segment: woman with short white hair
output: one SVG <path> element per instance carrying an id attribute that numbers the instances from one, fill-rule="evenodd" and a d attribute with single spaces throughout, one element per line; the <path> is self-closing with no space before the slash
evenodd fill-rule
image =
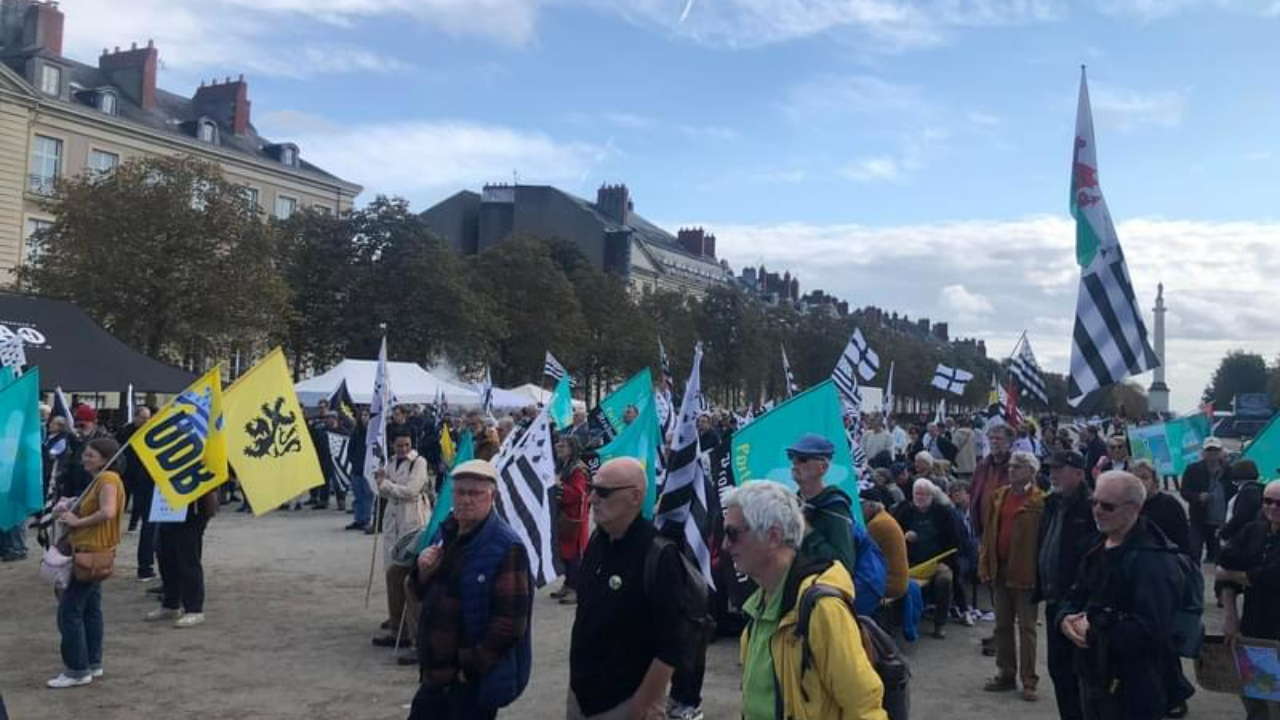
<path id="1" fill-rule="evenodd" d="M 959 547 L 958 523 L 943 491 L 930 478 L 917 478 L 912 486 L 912 498 L 897 507 L 893 514 L 904 532 L 907 544 L 909 566 L 916 566 L 936 558 L 942 554 L 952 550 L 952 555 L 943 561 L 937 562 L 933 573 L 923 586 L 932 598 L 935 608 L 933 637 L 941 639 L 945 637 L 945 626 L 950 606 L 953 578 L 952 565 L 956 562 L 955 553 Z"/>

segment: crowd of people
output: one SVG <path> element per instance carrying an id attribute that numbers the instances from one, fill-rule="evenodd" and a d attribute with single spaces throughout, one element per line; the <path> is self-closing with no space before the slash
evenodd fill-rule
<path id="1" fill-rule="evenodd" d="M 700 720 L 706 649 L 716 632 L 740 637 L 743 718 L 896 718 L 901 686 L 886 675 L 885 648 L 869 644 L 872 637 L 915 643 L 922 620 L 931 623 L 931 641 L 946 642 L 949 623 L 994 622 L 980 649 L 995 667 L 982 690 L 1039 700 L 1038 642 L 1045 641 L 1054 699 L 1062 720 L 1183 717 L 1194 688 L 1183 675 L 1176 638 L 1186 585 L 1179 558 L 1216 565 L 1214 591 L 1227 612 L 1223 632 L 1231 640 L 1280 638 L 1280 482 L 1266 485 L 1252 461 L 1231 461 L 1219 438 L 1205 439 L 1201 458 L 1170 484 L 1148 460 L 1131 457 L 1122 422 L 1060 427 L 1052 417 L 1012 426 L 965 416 L 907 426 L 873 413 L 857 436 L 867 462 L 856 499 L 828 482 L 835 446 L 822 435 L 800 434 L 788 450 L 795 490 L 764 480 L 720 493 L 708 477 L 707 490 L 719 500 L 708 539 L 715 571 L 741 577 L 739 592 L 724 586 L 709 599 L 683 535 L 645 518 L 646 473 L 636 459 L 591 462 L 604 437 L 582 411 L 553 439 L 558 471 L 553 528 L 564 580 L 550 597 L 574 608 L 566 718 Z M 495 418 L 475 411 L 456 416 L 397 406 L 387 425 L 390 460 L 369 479 L 363 477 L 368 411 L 350 418 L 322 405 L 312 425 L 327 481 L 307 499 L 311 507 L 351 513 L 348 530 L 383 533 L 387 616 L 372 644 L 402 650 L 398 662 L 420 667 L 410 718 L 486 718 L 518 698 L 528 680 L 532 663 L 531 616 L 535 595 L 528 555 L 518 535 L 495 510 L 498 450 L 529 427 L 535 407 Z M 201 537 L 217 503 L 196 503 L 182 523 L 151 523 L 146 470 L 122 452 L 120 473 L 101 472 L 119 447 L 81 406 L 73 433 L 49 422 L 50 477 L 63 501 L 56 510 L 77 546 L 114 548 L 131 498 L 130 529 L 140 529 L 138 579 L 154 577 L 152 554 L 159 557 L 161 607 L 146 617 L 187 627 L 202 621 Z M 102 672 L 101 586 L 74 580 L 59 592 L 64 670 L 49 686 L 85 685 Z M 729 441 L 736 429 L 732 413 L 708 413 L 697 420 L 703 452 Z M 474 458 L 449 468 L 463 434 L 469 434 Z M 435 503 L 452 503 L 448 517 L 425 537 Z M 1248 719 L 1267 717 L 1268 703 L 1245 698 Z M 877 556 L 883 572 L 868 576 L 861 561 Z M 146 415 L 119 433 L 122 443 Z"/>

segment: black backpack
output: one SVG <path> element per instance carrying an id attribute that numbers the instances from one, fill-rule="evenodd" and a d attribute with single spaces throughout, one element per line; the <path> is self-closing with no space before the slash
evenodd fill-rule
<path id="1" fill-rule="evenodd" d="M 684 650 L 681 657 L 681 667 L 688 669 L 697 665 L 695 654 L 704 652 L 706 644 L 714 637 L 716 622 L 711 610 L 711 591 L 698 566 L 676 542 L 662 535 L 655 535 L 645 555 L 643 570 L 643 584 L 646 597 L 650 597 L 655 586 L 658 563 L 662 553 L 668 547 L 674 547 L 680 560 L 682 581 L 677 591 L 679 602 Z"/>
<path id="2" fill-rule="evenodd" d="M 853 598 L 840 589 L 832 586 L 815 583 L 804 592 L 799 601 L 798 619 L 794 634 L 801 639 L 801 679 L 812 664 L 813 657 L 808 640 L 809 624 L 813 610 L 819 600 L 828 597 L 840 599 L 857 621 L 863 647 L 870 661 L 880 678 L 884 687 L 882 706 L 890 720 L 909 720 L 909 682 L 911 674 L 908 662 L 902 654 L 894 640 L 871 618 L 857 614 Z"/>

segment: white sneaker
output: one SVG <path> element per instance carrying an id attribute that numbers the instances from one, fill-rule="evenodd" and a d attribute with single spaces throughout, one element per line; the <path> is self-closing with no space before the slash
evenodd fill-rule
<path id="1" fill-rule="evenodd" d="M 666 716 L 668 720 L 704 720 L 704 714 L 701 706 L 688 706 L 674 701 L 670 701 L 667 710 Z"/>
<path id="2" fill-rule="evenodd" d="M 91 674 L 78 678 L 72 677 L 62 673 L 46 682 L 48 688 L 59 689 L 81 686 L 90 684 L 94 678 Z"/>
<path id="3" fill-rule="evenodd" d="M 91 668 L 91 676 L 94 678 L 99 678 L 103 677 L 104 673 L 104 668 L 100 666 L 95 668 Z"/>
<path id="4" fill-rule="evenodd" d="M 205 619 L 203 613 L 190 613 L 178 618 L 174 623 L 174 628 L 188 628 L 203 624 Z"/>
<path id="5" fill-rule="evenodd" d="M 183 616 L 183 612 L 179 609 L 162 608 L 164 607 L 150 611 L 145 615 L 144 620 L 148 622 L 166 621 L 179 619 Z"/>

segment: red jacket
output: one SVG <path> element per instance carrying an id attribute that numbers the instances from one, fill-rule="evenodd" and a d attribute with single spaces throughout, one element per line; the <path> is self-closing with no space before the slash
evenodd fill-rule
<path id="1" fill-rule="evenodd" d="M 562 489 L 557 527 L 559 547 L 562 559 L 568 560 L 581 559 L 587 546 L 590 535 L 589 528 L 588 484 L 589 476 L 585 465 L 577 463 L 562 476 Z"/>

